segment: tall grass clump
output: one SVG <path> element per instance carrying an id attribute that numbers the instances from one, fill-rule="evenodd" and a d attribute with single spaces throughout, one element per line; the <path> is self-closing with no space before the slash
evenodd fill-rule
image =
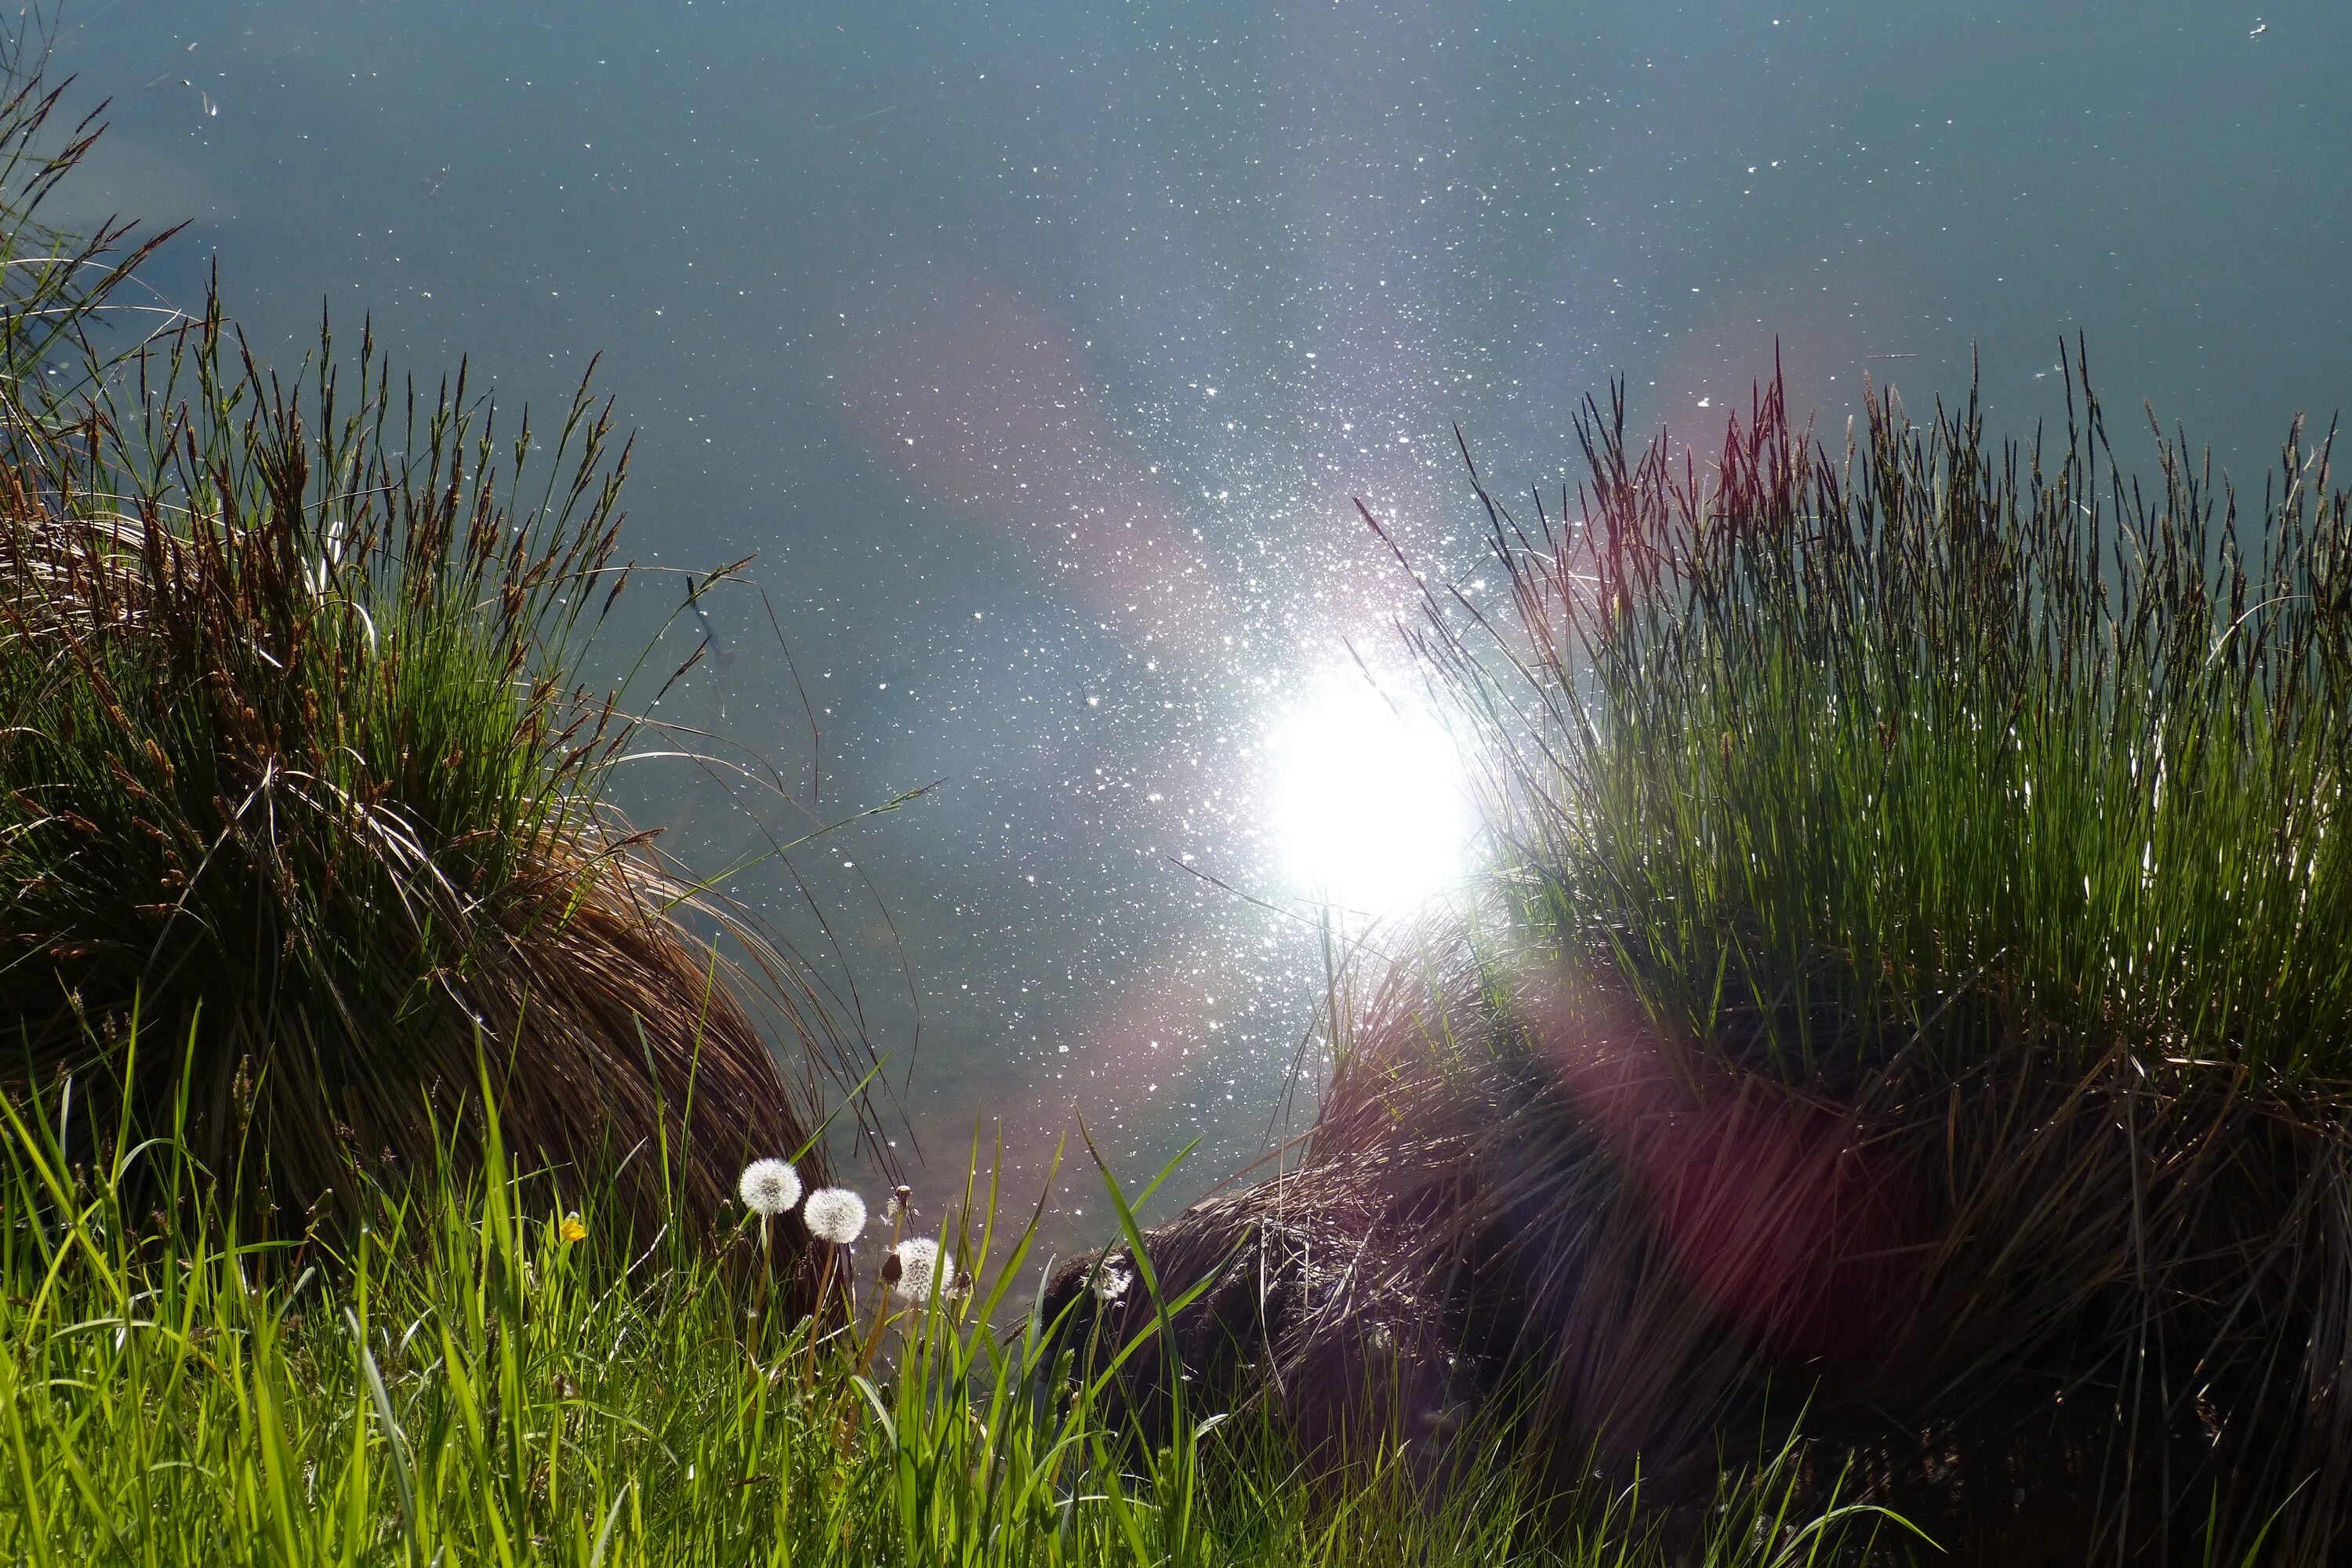
<path id="1" fill-rule="evenodd" d="M 2151 416 L 2152 481 L 2128 476 L 2076 357 L 2063 448 L 1988 444 L 1975 398 L 1915 426 L 1885 392 L 1842 452 L 1791 426 L 1777 384 L 1727 430 L 1713 474 L 1624 444 L 1622 402 L 1580 426 L 1593 479 L 1570 524 L 1490 511 L 1528 680 L 1452 666 L 1475 693 L 1534 692 L 1492 727 L 1508 881 L 1522 925 L 1548 946 L 1549 977 L 1519 984 L 1517 1006 L 1588 1124 L 1643 1190 L 1670 1257 L 1749 1354 L 1689 1389 L 1727 1402 L 1760 1377 L 1814 1378 L 1813 1426 L 1925 1471 L 1960 1510 L 2056 1492 L 2094 1538 L 2150 1555 L 2267 1542 L 2297 1562 L 2343 1548 L 2352 1468 L 2352 873 L 2339 818 L 2352 723 L 2352 504 L 2295 423 L 2256 513 Z"/>
<path id="2" fill-rule="evenodd" d="M 1413 641 L 1458 706 L 1484 782 L 1498 871 L 1475 918 L 1436 931 L 1355 1011 L 1304 1168 L 1180 1220 L 1152 1244 L 1192 1256 L 1251 1239 L 1227 1363 L 1294 1405 L 1328 1405 L 1370 1343 L 1412 1345 L 1412 1406 L 1441 1414 L 1504 1386 L 1537 1389 L 1534 1437 L 1700 1498 L 1724 1448 L 1789 1439 L 1970 1556 L 2322 1563 L 2352 1539 L 2352 868 L 2343 816 L 2352 740 L 2352 503 L 2297 422 L 2256 510 L 2159 427 L 2145 479 L 2117 456 L 2077 357 L 2061 438 L 1992 442 L 1973 396 L 1917 424 L 1886 391 L 1836 447 L 1792 422 L 1775 384 L 1708 456 L 1627 442 L 1622 395 L 1578 423 L 1589 476 L 1577 493 L 1515 510 L 1478 484 L 1507 599 L 1433 595 Z"/>
<path id="3" fill-rule="evenodd" d="M 399 379 L 368 340 L 349 357 L 328 337 L 290 380 L 257 365 L 213 296 L 199 317 L 132 309 L 124 288 L 141 252 L 58 249 L 30 215 L 88 139 L 56 162 L 8 163 L 0 315 L 0 1083 L 52 1086 L 68 1127 L 175 1135 L 261 1221 L 294 1230 L 360 1167 L 425 1170 L 451 1135 L 467 1147 L 480 1110 L 474 1062 L 488 1047 L 509 1142 L 587 1180 L 617 1170 L 625 1205 L 641 1221 L 717 1215 L 744 1155 L 793 1153 L 807 1142 L 811 1075 L 843 1063 L 811 979 L 709 888 L 667 862 L 611 804 L 607 783 L 637 729 L 587 668 L 593 635 L 629 575 L 616 555 L 628 449 L 585 384 L 551 427 L 501 425 L 462 372 L 435 387 Z M 0 155 L 36 143 L 52 100 L 26 88 L 0 111 Z M 185 1047 L 126 1085 L 122 1053 L 140 1025 Z M 761 1034 L 778 1025 L 798 1066 L 788 1079 Z"/>
<path id="4" fill-rule="evenodd" d="M 208 1196 L 151 1211 L 149 1191 L 212 1192 L 208 1173 L 179 1142 L 118 1138 L 68 1149 L 57 1135 L 55 1097 L 23 1094 L 0 1108 L 0 1556 L 29 1564 L 646 1564 L 1013 1568 L 1471 1568 L 1795 1567 L 1870 1536 L 1866 1512 L 1798 1515 L 1785 1474 L 1727 1490 L 1717 1527 L 1688 1552 L 1672 1553 L 1625 1496 L 1568 1533 L 1546 1527 L 1536 1479 L 1494 1435 L 1464 1434 L 1457 1487 L 1430 1493 L 1391 1447 L 1312 1493 L 1279 1430 L 1200 1405 L 1160 1443 L 1136 1445 L 1045 1317 L 1016 1310 L 1037 1268 L 1035 1219 L 1002 1218 L 993 1180 L 970 1178 L 931 1213 L 902 1195 L 889 1248 L 844 1248 L 853 1319 L 767 1311 L 761 1275 L 740 1267 L 751 1223 L 713 1238 L 679 1221 L 649 1247 L 614 1232 L 612 1188 L 565 1184 L 511 1157 L 493 1113 L 473 1157 L 436 1159 L 427 1178 L 354 1192 L 365 1223 L 337 1233 L 258 1237 Z M 1165 1305 L 1181 1312 L 1189 1293 L 1171 1279 Z"/>
<path id="5" fill-rule="evenodd" d="M 2320 1094 L 2352 1077 L 2352 960 L 2344 948 L 2352 867 L 2335 834 L 2352 723 L 2352 496 L 2330 489 L 2329 447 L 2291 430 L 2256 513 L 2154 423 L 2152 489 L 2115 458 L 2098 401 L 2073 376 L 2064 449 L 1988 446 L 1974 400 L 1914 426 L 1889 392 L 1873 400 L 1860 441 L 1833 453 L 1790 426 L 1777 387 L 1729 431 L 1706 481 L 1660 446 L 1629 456 L 1618 407 L 1580 426 L 1594 479 L 1579 518 L 1529 538 L 1493 510 L 1539 710 L 1489 730 L 1489 754 L 1503 759 L 1508 865 L 1531 917 L 1602 958 L 1675 1036 L 1707 1037 L 1730 1064 L 1784 1083 L 1851 1092 L 1862 1078 L 1930 1055 L 1939 1079 L 1973 1071 L 2014 1036 L 2049 1068 L 2073 1076 L 2126 1048 L 2188 1085 L 2210 1081 Z"/>

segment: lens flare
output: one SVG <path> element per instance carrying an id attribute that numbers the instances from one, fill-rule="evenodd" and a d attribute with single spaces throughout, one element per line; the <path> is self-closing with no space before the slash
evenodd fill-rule
<path id="1" fill-rule="evenodd" d="M 1323 678 L 1271 724 L 1265 750 L 1271 766 L 1270 829 L 1283 873 L 1293 890 L 1347 912 L 1378 918 L 1411 912 L 1458 884 L 1465 872 L 1472 839 L 1472 815 L 1454 740 L 1433 715 L 1352 669 Z"/>

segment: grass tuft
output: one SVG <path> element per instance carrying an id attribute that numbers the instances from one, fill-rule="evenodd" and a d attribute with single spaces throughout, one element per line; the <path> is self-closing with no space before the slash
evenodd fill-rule
<path id="1" fill-rule="evenodd" d="M 367 334 L 346 358 L 322 324 L 317 354 L 289 379 L 257 365 L 212 291 L 202 316 L 153 319 L 124 302 L 139 258 L 121 236 L 32 255 L 40 229 L 14 222 L 0 272 L 0 1081 L 34 1091 L 81 1144 L 104 1129 L 176 1138 L 242 1203 L 248 1224 L 294 1235 L 345 1181 L 354 1154 L 379 1172 L 427 1171 L 439 1152 L 478 1142 L 478 1051 L 488 1047 L 509 1141 L 582 1184 L 606 1179 L 639 1225 L 717 1216 L 746 1155 L 802 1153 L 818 1076 L 849 1064 L 814 980 L 719 893 L 668 863 L 609 803 L 606 780 L 636 732 L 619 699 L 582 676 L 594 632 L 630 578 L 617 553 L 627 447 L 585 382 L 552 429 L 503 425 L 464 372 L 433 387 L 398 379 Z M 0 208 L 23 216 L 88 146 L 86 134 L 48 162 L 27 154 L 53 105 L 14 58 L 20 86 L 0 108 Z M 130 1071 L 140 1026 L 185 1049 Z M 781 1027 L 798 1065 L 788 1079 L 761 1037 L 762 1020 Z"/>
<path id="2" fill-rule="evenodd" d="M 1580 420 L 1586 484 L 1517 515 L 1476 480 L 1507 601 L 1432 594 L 1412 641 L 1463 716 L 1498 858 L 1487 904 L 1423 942 L 1334 1025 L 1339 1062 L 1301 1167 L 1201 1207 L 1148 1239 L 1160 1263 L 1240 1255 L 1234 1286 L 1179 1325 L 1233 1384 L 1338 1436 L 1364 1409 L 1349 1368 L 1392 1363 L 1412 1417 L 1432 1432 L 1503 1402 L 1563 1472 L 1645 1478 L 1654 1499 L 1695 1518 L 1728 1452 L 1795 1446 L 1818 1507 L 1837 1486 L 1898 1510 L 1973 1562 L 2034 1552 L 2216 1563 L 2333 1560 L 2352 1530 L 2352 963 L 2345 775 L 2352 752 L 2352 502 L 2297 421 L 2256 510 L 2159 427 L 2146 483 L 2118 459 L 2077 353 L 2063 444 L 1990 441 L 1973 396 L 1917 424 L 1884 391 L 1841 449 L 1790 421 L 1780 386 L 1764 387 L 1711 458 L 1626 438 L 1622 394 Z"/>

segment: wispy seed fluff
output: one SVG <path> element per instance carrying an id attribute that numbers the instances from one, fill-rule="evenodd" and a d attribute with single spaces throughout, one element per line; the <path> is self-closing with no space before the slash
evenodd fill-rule
<path id="1" fill-rule="evenodd" d="M 897 1244 L 894 1254 L 899 1265 L 898 1276 L 893 1286 L 893 1292 L 902 1303 L 919 1305 L 929 1300 L 938 1271 L 939 1260 L 939 1243 L 929 1238 L 911 1238 Z"/>
<path id="2" fill-rule="evenodd" d="M 867 1210 L 861 1195 L 847 1188 L 827 1187 L 809 1194 L 802 1215 L 812 1234 L 824 1241 L 845 1246 L 855 1240 L 866 1225 Z"/>
<path id="3" fill-rule="evenodd" d="M 1097 1269 L 1093 1287 L 1097 1299 L 1105 1303 L 1115 1302 L 1123 1298 L 1132 1282 L 1132 1274 L 1114 1260 L 1106 1258 Z"/>
<path id="4" fill-rule="evenodd" d="M 795 1168 L 789 1162 L 770 1158 L 754 1161 L 744 1168 L 739 1183 L 739 1194 L 747 1209 L 765 1219 L 787 1213 L 802 1199 L 803 1183 Z"/>

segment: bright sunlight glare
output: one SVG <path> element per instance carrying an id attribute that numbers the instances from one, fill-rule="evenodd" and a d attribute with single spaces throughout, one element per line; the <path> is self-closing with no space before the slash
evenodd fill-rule
<path id="1" fill-rule="evenodd" d="M 1349 668 L 1310 685 L 1297 703 L 1277 715 L 1268 732 L 1266 752 L 1272 769 L 1269 826 L 1285 878 L 1295 891 L 1357 914 L 1383 918 L 1412 911 L 1462 879 L 1470 848 L 1472 816 L 1454 742 L 1435 718 Z"/>

